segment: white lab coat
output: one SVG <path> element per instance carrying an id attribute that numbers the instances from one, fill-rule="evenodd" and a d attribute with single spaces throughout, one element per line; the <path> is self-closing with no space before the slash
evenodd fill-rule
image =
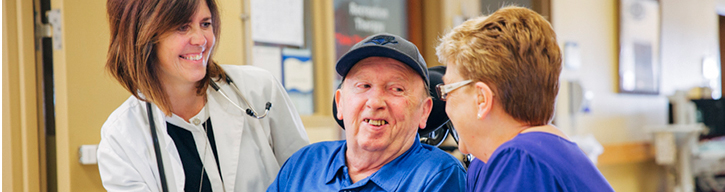
<path id="1" fill-rule="evenodd" d="M 272 106 L 267 117 L 260 119 L 253 118 L 234 106 L 219 93 L 210 87 L 207 91 L 208 107 L 217 148 L 225 191 L 265 191 L 275 178 L 282 164 L 296 151 L 309 143 L 307 136 L 300 118 L 285 90 L 269 72 L 250 66 L 241 66 L 223 65 L 222 67 L 237 85 L 240 91 L 260 114 L 264 112 L 265 103 L 271 102 Z M 109 191 L 161 191 L 160 178 L 146 111 L 146 103 L 132 96 L 111 114 L 101 129 L 101 139 L 97 153 L 99 170 L 104 187 Z M 158 107 L 152 105 L 169 191 L 183 191 L 185 180 L 184 170 L 175 144 L 171 137 L 167 134 L 166 117 Z M 232 100 L 243 108 L 248 107 L 227 82 L 217 82 L 221 88 Z M 205 169 L 209 174 L 212 167 L 216 173 L 216 167 L 207 166 Z"/>

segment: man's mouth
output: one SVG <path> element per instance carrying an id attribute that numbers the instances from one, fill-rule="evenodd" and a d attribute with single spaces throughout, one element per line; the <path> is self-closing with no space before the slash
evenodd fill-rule
<path id="1" fill-rule="evenodd" d="M 199 54 L 193 54 L 181 55 L 180 57 L 187 60 L 196 61 L 202 59 L 202 53 L 197 53 Z"/>
<path id="2" fill-rule="evenodd" d="M 388 124 L 389 123 L 385 120 L 377 120 L 369 119 L 365 119 L 364 121 L 369 124 L 375 126 L 380 126 Z"/>

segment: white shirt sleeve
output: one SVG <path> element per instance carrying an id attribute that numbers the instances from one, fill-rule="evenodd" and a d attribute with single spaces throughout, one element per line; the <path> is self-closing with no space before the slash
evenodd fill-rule
<path id="1" fill-rule="evenodd" d="M 271 78 L 274 88 L 272 91 L 271 99 L 272 107 L 269 112 L 271 139 L 271 144 L 274 150 L 275 155 L 280 166 L 294 153 L 301 148 L 309 144 L 309 140 L 299 115 L 296 109 L 283 86 L 275 79 Z"/>

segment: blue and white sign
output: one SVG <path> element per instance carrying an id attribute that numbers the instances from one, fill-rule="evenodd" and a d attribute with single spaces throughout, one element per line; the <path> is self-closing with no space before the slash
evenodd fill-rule
<path id="1" fill-rule="evenodd" d="M 282 48 L 282 64 L 283 68 L 282 75 L 283 73 L 282 82 L 288 94 L 301 115 L 310 115 L 314 113 L 314 100 L 313 93 L 314 89 L 313 64 L 311 58 L 311 51 L 308 49 L 304 49 Z"/>

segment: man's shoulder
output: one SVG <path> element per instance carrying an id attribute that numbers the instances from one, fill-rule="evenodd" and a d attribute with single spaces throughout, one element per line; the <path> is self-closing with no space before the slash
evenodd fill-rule
<path id="1" fill-rule="evenodd" d="M 421 147 L 420 152 L 414 156 L 411 160 L 417 162 L 421 168 L 428 169 L 432 171 L 437 170 L 449 169 L 453 167 L 459 167 L 462 171 L 463 167 L 460 160 L 457 159 L 450 154 L 436 147 L 422 143 Z"/>
<path id="2" fill-rule="evenodd" d="M 414 147 L 413 151 L 407 155 L 403 156 L 402 161 L 395 161 L 390 168 L 385 170 L 386 173 L 393 175 L 404 175 L 397 185 L 401 191 L 439 191 L 442 189 L 457 191 L 465 189 L 465 170 L 458 159 L 438 148 L 430 145 L 423 144 L 418 147 Z"/>
<path id="3" fill-rule="evenodd" d="M 434 146 L 429 145 L 425 144 L 421 144 L 421 153 L 417 155 L 423 158 L 419 159 L 422 163 L 426 163 L 434 165 L 438 165 L 444 167 L 457 166 L 455 165 L 462 166 L 459 160 L 450 154 Z"/>
<path id="4" fill-rule="evenodd" d="M 280 174 L 286 174 L 292 177 L 306 177 L 312 175 L 318 175 L 326 171 L 335 164 L 337 156 L 343 148 L 345 142 L 344 141 L 329 141 L 314 143 L 306 146 L 300 149 L 287 159 L 280 172 Z"/>
<path id="5" fill-rule="evenodd" d="M 339 141 L 326 141 L 314 143 L 306 146 L 297 151 L 290 159 L 294 159 L 298 160 L 305 159 L 314 159 L 319 158 L 330 157 L 336 154 L 336 152 L 340 150 L 345 144 L 344 139 Z"/>

